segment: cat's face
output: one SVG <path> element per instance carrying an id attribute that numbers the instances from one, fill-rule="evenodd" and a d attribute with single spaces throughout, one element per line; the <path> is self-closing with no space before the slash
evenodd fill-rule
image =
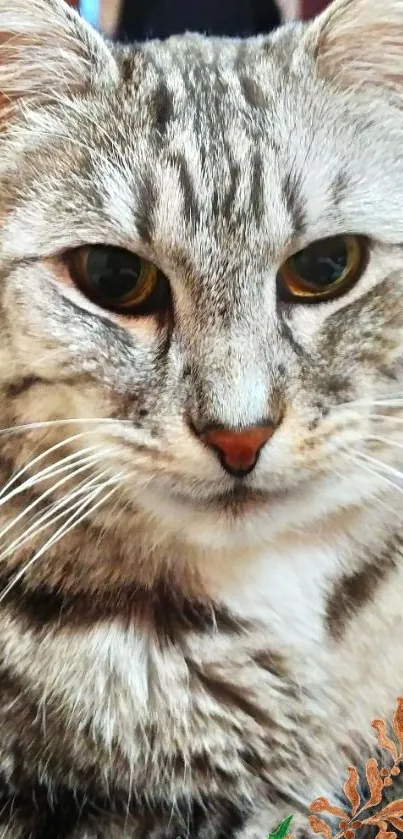
<path id="1" fill-rule="evenodd" d="M 386 413 L 371 403 L 402 389 L 403 317 L 403 166 L 398 75 L 383 84 L 379 37 L 373 35 L 377 0 L 365 0 L 362 27 L 379 76 L 361 90 L 349 26 L 361 2 L 339 3 L 336 12 L 311 29 L 287 28 L 270 38 L 237 43 L 190 36 L 112 52 L 53 0 L 15 0 L 12 14 L 0 0 L 0 29 L 24 36 L 0 67 L 0 88 L 17 99 L 16 113 L 6 110 L 0 169 L 2 202 L 0 375 L 3 388 L 2 426 L 59 422 L 0 439 L 0 451 L 10 472 L 37 458 L 27 475 L 80 451 L 57 468 L 77 468 L 77 488 L 89 480 L 95 519 L 144 522 L 155 535 L 185 531 L 187 539 L 223 546 L 232 540 L 267 539 L 279 527 L 292 527 L 379 490 L 382 485 L 355 461 L 368 437 L 384 437 L 369 415 Z M 227 468 L 203 435 L 208 429 L 243 430 L 271 428 L 253 469 L 242 476 Z M 123 254 L 109 252 L 108 282 L 129 282 L 138 265 L 144 273 L 144 305 L 124 309 L 115 294 L 117 312 L 91 285 L 105 252 L 71 251 L 89 246 L 118 247 L 148 262 L 126 262 Z M 286 293 L 283 266 L 292 255 L 331 236 L 321 259 L 318 249 L 308 252 L 304 278 L 320 282 L 309 301 Z M 50 490 L 65 473 L 56 471 L 45 485 L 52 500 L 62 498 L 63 486 Z M 336 284 L 349 260 L 350 244 L 356 269 L 341 290 Z M 335 287 L 322 273 L 333 256 L 336 261 Z M 29 77 L 38 99 L 21 95 Z M 56 447 L 47 459 L 39 456 L 50 446 Z M 325 298 L 318 292 L 325 281 Z"/>

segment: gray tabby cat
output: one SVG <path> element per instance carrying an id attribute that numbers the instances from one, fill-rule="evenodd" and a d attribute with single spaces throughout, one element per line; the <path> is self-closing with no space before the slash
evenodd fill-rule
<path id="1" fill-rule="evenodd" d="M 157 839 L 170 837 L 264 839 L 288 813 L 295 813 L 295 835 L 306 830 L 309 801 L 319 795 L 338 796 L 350 761 L 365 760 L 374 746 L 371 718 L 391 716 L 403 685 L 401 463 L 403 455 L 403 1 L 339 0 L 311 25 L 290 24 L 270 36 L 235 42 L 192 35 L 130 47 L 108 46 L 59 0 L 0 0 L 1 379 L 0 490 L 0 822 L 2 839 Z"/>

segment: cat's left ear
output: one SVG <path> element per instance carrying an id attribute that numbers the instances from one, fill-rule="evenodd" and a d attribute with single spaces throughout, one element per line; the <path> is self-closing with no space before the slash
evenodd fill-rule
<path id="1" fill-rule="evenodd" d="M 320 72 L 337 83 L 341 88 L 387 88 L 403 95 L 403 0 L 335 0 L 308 28 L 304 40 L 304 46 L 315 56 Z"/>
<path id="2" fill-rule="evenodd" d="M 58 96 L 86 90 L 93 84 L 109 83 L 118 78 L 118 71 L 109 47 L 97 33 L 83 21 L 75 11 L 62 0 L 0 0 L 0 118 L 3 123 L 12 117 L 14 109 L 21 101 L 34 99 L 48 101 L 53 94 Z"/>

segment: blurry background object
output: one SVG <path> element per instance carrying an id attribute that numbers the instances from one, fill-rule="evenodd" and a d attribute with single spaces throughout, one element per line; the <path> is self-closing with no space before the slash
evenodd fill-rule
<path id="1" fill-rule="evenodd" d="M 295 20 L 308 20 L 314 17 L 328 5 L 329 0 L 277 0 L 277 3 L 280 9 L 282 20 L 286 21 Z"/>
<path id="2" fill-rule="evenodd" d="M 214 35 L 245 36 L 269 32 L 282 21 L 303 19 L 307 20 L 314 16 L 327 5 L 326 0 L 218 0 L 149 0 L 80 0 L 80 12 L 94 26 L 109 36 L 125 41 L 132 41 L 163 37 L 188 31 L 198 31 Z M 78 0 L 67 0 L 74 5 Z"/>
<path id="3" fill-rule="evenodd" d="M 117 30 L 121 14 L 121 0 L 99 0 L 100 4 L 99 19 L 99 27 L 107 36 L 112 37 L 114 36 Z M 133 0 L 129 0 L 129 5 L 132 4 Z M 134 0 L 134 6 L 138 1 Z"/>
<path id="4" fill-rule="evenodd" d="M 125 0 L 66 0 L 73 5 L 78 6 L 81 14 L 94 28 L 98 29 L 111 38 L 116 37 L 123 7 L 125 4 Z"/>
<path id="5" fill-rule="evenodd" d="M 79 0 L 79 4 L 80 12 L 85 19 L 95 28 L 100 28 L 100 22 L 99 18 L 100 12 L 100 0 Z M 108 10 L 111 3 L 107 2 L 103 4 L 106 10 Z M 105 30 L 105 34 L 108 34 Z"/>
<path id="6" fill-rule="evenodd" d="M 279 8 L 281 16 L 281 21 L 289 21 L 296 20 L 300 18 L 300 12 L 301 0 L 277 0 L 277 4 Z"/>
<path id="7" fill-rule="evenodd" d="M 123 0 L 119 24 L 117 29 L 118 37 L 125 39 L 155 37 L 163 37 L 188 31 L 204 32 L 212 35 L 243 36 L 252 35 L 259 31 L 268 32 L 280 23 L 279 11 L 274 0 L 211 0 Z M 110 0 L 102 0 L 104 4 Z"/>

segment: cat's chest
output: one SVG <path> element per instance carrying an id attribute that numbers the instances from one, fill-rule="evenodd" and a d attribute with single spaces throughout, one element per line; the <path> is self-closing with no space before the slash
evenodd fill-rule
<path id="1" fill-rule="evenodd" d="M 67 664 L 48 693 L 56 689 L 78 736 L 85 731 L 109 758 L 112 775 L 117 761 L 128 784 L 130 772 L 137 772 L 136 786 L 149 782 L 154 772 L 156 786 L 161 785 L 160 768 L 164 765 L 170 778 L 177 776 L 182 788 L 186 783 L 186 767 L 206 760 L 206 755 L 215 754 L 216 766 L 209 770 L 212 778 L 220 766 L 237 765 L 237 774 L 243 774 L 245 763 L 245 743 L 250 743 L 254 756 L 273 755 L 273 736 L 278 750 L 285 750 L 290 736 L 296 736 L 294 720 L 317 712 L 320 699 L 312 694 L 323 681 L 322 663 L 325 638 L 323 614 L 325 581 L 332 559 L 314 550 L 307 552 L 301 549 L 297 555 L 273 555 L 269 573 L 266 553 L 255 557 L 254 568 L 244 569 L 243 585 L 228 586 L 225 607 L 236 618 L 229 626 L 213 625 L 205 629 L 188 627 L 174 639 L 162 639 L 147 628 L 124 626 L 118 621 L 101 624 L 77 636 L 69 646 L 60 637 L 58 656 Z M 304 671 L 307 652 L 310 656 L 309 674 Z M 305 681 L 308 686 L 306 696 L 300 687 Z"/>
<path id="2" fill-rule="evenodd" d="M 148 788 L 176 790 L 175 795 L 192 794 L 196 769 L 199 765 L 206 793 L 219 792 L 220 781 L 230 766 L 232 774 L 250 793 L 257 774 L 281 785 L 286 782 L 281 776 L 291 745 L 311 727 L 317 732 L 317 718 L 325 719 L 322 664 L 326 643 L 323 619 L 327 580 L 336 560 L 335 555 L 318 546 L 288 545 L 275 553 L 262 550 L 241 567 L 233 567 L 220 601 L 232 618 L 228 625 L 186 626 L 174 637 L 160 638 L 154 627 L 125 623 L 117 619 L 63 629 L 38 636 L 23 629 L 10 628 L 8 652 L 20 677 L 38 691 L 46 736 L 45 753 L 49 748 L 60 760 L 60 730 L 67 732 L 62 738 L 67 762 L 76 767 L 79 777 L 96 775 L 101 786 L 115 785 L 122 790 Z M 52 726 L 57 715 L 58 731 Z"/>
<path id="3" fill-rule="evenodd" d="M 294 677 L 292 662 L 263 634 L 244 636 L 233 628 L 227 632 L 191 633 L 176 645 L 159 643 L 153 637 L 116 625 L 100 626 L 75 639 L 68 668 L 68 649 L 58 651 L 66 666 L 52 683 L 45 686 L 45 697 L 57 693 L 59 706 L 68 725 L 75 753 L 96 775 L 101 786 L 110 784 L 123 790 L 155 790 L 156 794 L 193 796 L 197 776 L 205 794 L 219 794 L 224 774 L 228 785 L 241 786 L 252 795 L 259 777 L 274 780 L 282 767 L 281 754 L 287 755 L 291 742 L 299 737 L 299 722 L 307 713 L 306 722 L 317 714 L 317 700 L 310 695 L 309 708 Z M 285 781 L 279 775 L 278 786 Z"/>
<path id="4" fill-rule="evenodd" d="M 275 552 L 263 550 L 255 555 L 249 567 L 234 568 L 226 583 L 221 602 L 234 620 L 228 626 L 214 623 L 204 629 L 190 625 L 174 638 L 162 638 L 150 627 L 124 624 L 118 620 L 102 622 L 73 636 L 61 633 L 43 649 L 50 662 L 43 670 L 44 694 L 59 695 L 71 719 L 81 731 L 88 730 L 108 751 L 118 744 L 120 753 L 133 765 L 143 756 L 157 728 L 158 735 L 156 746 L 168 754 L 178 750 L 186 752 L 196 731 L 201 750 L 211 747 L 211 737 L 221 740 L 224 748 L 234 713 L 249 706 L 251 720 L 240 720 L 254 728 L 256 720 L 275 719 L 277 725 L 284 715 L 279 706 L 280 699 L 291 696 L 290 686 L 295 680 L 320 683 L 327 640 L 325 618 L 328 581 L 337 566 L 337 555 L 329 546 L 288 543 Z M 310 656 L 309 674 L 303 672 L 306 653 Z"/>
<path id="5" fill-rule="evenodd" d="M 337 538 L 324 540 L 323 536 L 306 538 L 290 536 L 255 551 L 249 562 L 233 566 L 224 583 L 226 604 L 233 613 L 265 629 L 268 639 L 280 649 L 291 649 L 297 656 L 309 650 L 313 653 L 318 644 L 327 644 L 326 614 L 330 595 L 336 582 L 342 574 L 345 561 L 342 549 Z"/>

